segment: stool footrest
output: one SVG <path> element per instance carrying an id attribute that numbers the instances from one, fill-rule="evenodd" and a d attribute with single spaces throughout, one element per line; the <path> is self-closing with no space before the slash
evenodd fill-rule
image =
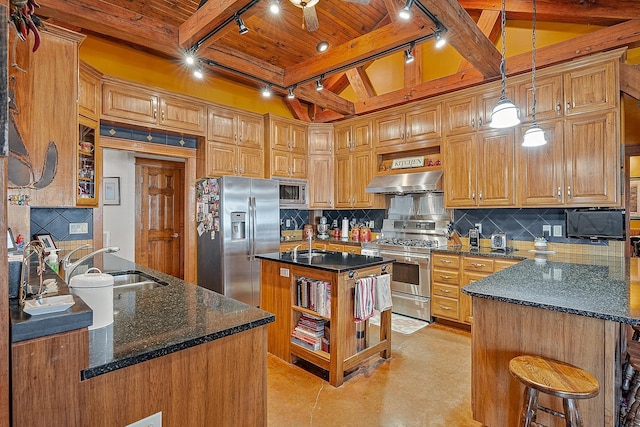
<path id="1" fill-rule="evenodd" d="M 537 409 L 540 410 L 541 410 L 554 416 L 562 418 L 565 418 L 565 414 L 554 410 L 550 408 L 539 405 L 537 405 Z"/>

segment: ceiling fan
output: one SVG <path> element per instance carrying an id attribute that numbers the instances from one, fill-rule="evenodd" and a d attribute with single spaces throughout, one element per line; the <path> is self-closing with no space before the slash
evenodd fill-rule
<path id="1" fill-rule="evenodd" d="M 317 14 L 315 10 L 315 6 L 320 0 L 289 0 L 293 5 L 297 7 L 302 9 L 303 15 L 303 21 L 302 28 L 306 29 L 309 32 L 313 32 L 319 28 L 319 24 Z M 370 3 L 371 0 L 342 0 L 348 2 L 362 4 L 366 5 Z"/>

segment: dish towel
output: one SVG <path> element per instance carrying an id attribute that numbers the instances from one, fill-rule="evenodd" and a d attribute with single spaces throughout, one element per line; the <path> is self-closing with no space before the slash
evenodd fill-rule
<path id="1" fill-rule="evenodd" d="M 355 322 L 358 323 L 368 319 L 374 315 L 375 295 L 374 289 L 375 285 L 375 277 L 366 277 L 364 278 L 356 279 L 354 291 L 354 314 Z"/>
<path id="2" fill-rule="evenodd" d="M 375 282 L 375 303 L 374 308 L 378 311 L 384 311 L 392 308 L 392 302 L 390 280 L 391 274 L 382 274 L 384 275 L 377 276 Z"/>

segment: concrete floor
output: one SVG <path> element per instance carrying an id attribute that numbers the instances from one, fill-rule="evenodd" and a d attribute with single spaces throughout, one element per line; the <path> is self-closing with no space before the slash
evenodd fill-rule
<path id="1" fill-rule="evenodd" d="M 315 374 L 298 366 L 287 363 L 273 356 L 268 356 L 268 425 L 273 427 L 288 426 L 363 426 L 477 427 L 482 425 L 472 420 L 471 405 L 471 337 L 469 333 L 436 324 L 432 324 L 410 335 L 392 332 L 392 357 L 386 361 L 374 356 L 368 363 L 349 375 L 342 386 L 335 388 L 321 378 L 322 372 Z"/>

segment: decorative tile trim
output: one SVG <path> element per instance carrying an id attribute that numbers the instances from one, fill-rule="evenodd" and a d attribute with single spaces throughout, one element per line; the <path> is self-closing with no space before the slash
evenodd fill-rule
<path id="1" fill-rule="evenodd" d="M 142 131 L 118 126 L 100 125 L 100 135 L 102 136 L 113 137 L 149 143 L 188 148 L 196 148 L 196 138 L 184 136 L 178 136 L 167 133 L 158 132 L 157 130 L 152 131 Z"/>

